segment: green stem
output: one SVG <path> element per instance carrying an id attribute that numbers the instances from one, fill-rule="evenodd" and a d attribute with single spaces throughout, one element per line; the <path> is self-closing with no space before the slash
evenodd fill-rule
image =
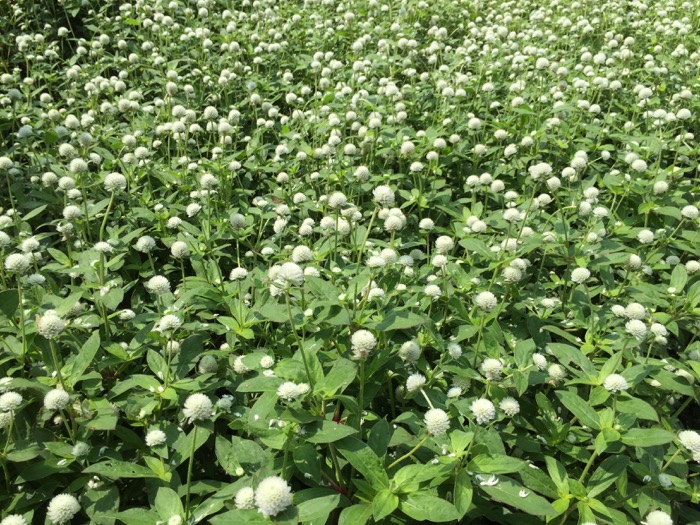
<path id="1" fill-rule="evenodd" d="M 314 383 L 308 365 L 304 349 L 301 341 L 297 332 L 292 313 L 291 309 L 289 293 L 285 290 L 285 299 L 288 315 L 292 329 L 293 333 L 300 351 L 305 369 L 308 381 L 313 389 Z"/>
<path id="2" fill-rule="evenodd" d="M 597 451 L 594 450 L 585 467 L 578 481 L 582 483 L 596 458 L 598 454 Z"/>
<path id="3" fill-rule="evenodd" d="M 191 484 L 191 480 L 196 443 L 197 431 L 198 428 L 195 424 L 192 439 L 192 445 L 190 453 L 187 476 L 187 482 L 185 510 L 185 519 L 188 520 L 190 516 L 189 512 L 190 510 Z"/>
<path id="4" fill-rule="evenodd" d="M 365 359 L 361 359 L 359 366 L 360 381 L 359 392 L 359 411 L 358 416 L 357 427 L 361 439 L 361 434 L 362 432 L 361 427 L 363 411 L 364 399 L 365 368 Z"/>
<path id="5" fill-rule="evenodd" d="M 51 355 L 54 363 L 54 367 L 60 384 L 64 391 L 68 391 L 64 383 L 62 375 L 60 363 L 58 359 L 57 350 L 56 352 L 55 344 L 53 339 L 49 339 Z"/>
<path id="6" fill-rule="evenodd" d="M 406 454 L 402 456 L 393 462 L 388 466 L 388 470 L 392 468 L 404 460 L 410 457 L 427 441 L 429 436 L 427 434 L 417 445 Z"/>

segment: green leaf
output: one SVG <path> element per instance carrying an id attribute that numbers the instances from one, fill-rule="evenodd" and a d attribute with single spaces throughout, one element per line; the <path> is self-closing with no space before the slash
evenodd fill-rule
<path id="1" fill-rule="evenodd" d="M 327 397 L 342 393 L 355 379 L 357 372 L 357 364 L 347 359 L 339 358 L 334 362 L 333 366 L 327 374 L 315 386 L 314 393 L 322 396 Z"/>
<path id="2" fill-rule="evenodd" d="M 386 454 L 388 445 L 391 439 L 392 432 L 391 427 L 385 418 L 384 418 L 377 421 L 372 428 L 367 439 L 368 444 L 378 457 L 382 457 Z"/>
<path id="3" fill-rule="evenodd" d="M 133 478 L 157 478 L 158 476 L 148 468 L 141 465 L 109 458 L 108 460 L 88 466 L 82 472 L 86 474 L 95 474 L 110 479 Z"/>
<path id="4" fill-rule="evenodd" d="M 118 418 L 114 408 L 107 399 L 100 398 L 90 400 L 90 407 L 95 413 L 94 417 L 84 424 L 91 430 L 96 431 L 110 431 L 115 430 L 117 424 Z"/>
<path id="5" fill-rule="evenodd" d="M 70 260 L 68 256 L 62 252 L 56 249 L 48 247 L 47 250 L 52 257 L 58 262 L 66 268 L 70 268 L 72 265 Z"/>
<path id="6" fill-rule="evenodd" d="M 372 504 L 357 504 L 346 508 L 342 511 L 339 518 L 338 525 L 364 525 L 372 518 L 373 512 Z M 220 525 L 228 525 L 223 523 Z"/>
<path id="7" fill-rule="evenodd" d="M 425 317 L 408 311 L 393 311 L 384 317 L 383 320 L 378 323 L 367 323 L 368 327 L 373 328 L 381 332 L 395 330 L 404 330 L 424 324 L 427 320 Z"/>
<path id="8" fill-rule="evenodd" d="M 556 509 L 544 498 L 530 491 L 515 481 L 505 476 L 498 476 L 498 483 L 494 485 L 480 484 L 480 488 L 489 495 L 492 499 L 517 508 L 531 515 L 538 516 L 557 515 Z"/>
<path id="9" fill-rule="evenodd" d="M 100 346 L 100 338 L 99 331 L 94 331 L 88 340 L 83 345 L 80 351 L 74 360 L 69 380 L 70 385 L 75 385 L 87 368 L 91 365 Z"/>
<path id="10" fill-rule="evenodd" d="M 473 489 L 469 475 L 466 470 L 461 469 L 455 477 L 454 492 L 454 504 L 461 517 L 468 511 L 472 501 L 473 495 Z"/>
<path id="11" fill-rule="evenodd" d="M 0 310 L 6 317 L 11 318 L 17 310 L 19 303 L 19 294 L 17 289 L 8 289 L 0 292 Z"/>
<path id="12" fill-rule="evenodd" d="M 623 455 L 617 455 L 606 458 L 599 466 L 591 476 L 588 482 L 588 489 L 587 497 L 592 498 L 603 492 L 618 479 L 621 473 L 625 471 L 630 462 L 630 458 Z"/>
<path id="13" fill-rule="evenodd" d="M 676 264 L 671 275 L 670 287 L 675 288 L 675 293 L 679 295 L 682 294 L 684 288 L 687 282 L 688 278 L 686 269 L 683 264 Z"/>
<path id="14" fill-rule="evenodd" d="M 305 438 L 307 442 L 319 444 L 320 443 L 332 443 L 351 435 L 357 433 L 357 430 L 349 426 L 337 423 L 333 421 L 324 420 L 318 424 L 310 425 L 306 430 L 311 434 Z M 318 429 L 314 432 L 314 428 Z"/>
<path id="15" fill-rule="evenodd" d="M 91 518 L 91 524 L 100 525 L 113 525 L 114 519 L 103 514 L 117 512 L 119 508 L 120 497 L 118 488 L 113 484 L 102 484 L 99 488 L 86 490 L 81 497 L 81 505 L 84 509 L 86 514 Z"/>
<path id="16" fill-rule="evenodd" d="M 233 524 L 262 525 L 271 525 L 271 519 L 264 516 L 254 509 L 240 510 L 242 509 L 236 509 L 211 517 L 208 521 L 213 525 L 229 525 Z"/>
<path id="17" fill-rule="evenodd" d="M 434 523 L 447 522 L 459 519 L 460 515 L 454 505 L 443 499 L 421 492 L 414 492 L 400 497 L 399 509 L 411 518 L 420 521 L 428 521 Z"/>
<path id="18" fill-rule="evenodd" d="M 526 467 L 527 463 L 524 461 L 510 456 L 490 454 L 484 454 L 474 457 L 468 464 L 467 469 L 478 473 L 493 474 L 503 474 L 517 472 Z"/>
<path id="19" fill-rule="evenodd" d="M 155 498 L 155 507 L 161 519 L 167 521 L 171 516 L 176 515 L 184 516 L 184 509 L 180 498 L 176 492 L 168 487 L 160 487 Z"/>
<path id="20" fill-rule="evenodd" d="M 375 521 L 378 522 L 385 517 L 391 514 L 399 506 L 399 498 L 388 489 L 383 489 L 376 494 L 372 502 L 372 513 Z"/>
<path id="21" fill-rule="evenodd" d="M 185 432 L 180 433 L 177 439 L 172 445 L 173 453 L 170 462 L 172 466 L 178 466 L 189 458 L 192 448 L 192 442 L 194 438 L 195 430 L 194 428 L 189 434 L 185 434 Z M 197 427 L 196 441 L 194 449 L 195 451 L 201 447 L 208 439 L 212 431 L 202 426 Z"/>
<path id="22" fill-rule="evenodd" d="M 661 428 L 653 428 L 649 429 L 633 428 L 622 435 L 621 440 L 624 443 L 628 445 L 642 447 L 648 447 L 666 444 L 671 442 L 676 438 L 675 434 Z"/>
<path id="23" fill-rule="evenodd" d="M 106 513 L 102 516 L 116 519 L 126 525 L 152 525 L 158 521 L 159 521 L 159 517 L 157 513 L 151 510 L 140 508 L 134 508 L 116 513 Z"/>
<path id="24" fill-rule="evenodd" d="M 340 500 L 340 494 L 334 493 L 323 496 L 310 498 L 305 501 L 297 503 L 298 498 L 307 492 L 312 493 L 325 493 L 329 492 L 327 489 L 317 488 L 299 492 L 294 495 L 294 500 L 298 510 L 298 521 L 305 523 L 326 523 L 331 512 L 338 507 Z"/>
<path id="25" fill-rule="evenodd" d="M 389 478 L 378 456 L 366 444 L 354 437 L 347 437 L 337 442 L 338 451 L 376 490 L 380 490 L 384 488 L 389 488 Z"/>
<path id="26" fill-rule="evenodd" d="M 299 471 L 305 476 L 309 476 L 311 480 L 317 483 L 321 483 L 321 464 L 319 455 L 314 447 L 310 443 L 294 448 L 293 455 L 294 463 Z"/>
<path id="27" fill-rule="evenodd" d="M 571 363 L 573 363 L 590 377 L 597 377 L 597 370 L 593 364 L 579 349 L 567 344 L 557 343 L 550 343 L 549 346 L 554 354 L 562 365 L 567 366 Z"/>
<path id="28" fill-rule="evenodd" d="M 624 398 L 620 397 L 617 401 L 616 408 L 618 412 L 625 414 L 634 414 L 639 419 L 649 420 L 658 422 L 658 415 L 654 408 L 648 403 L 640 399 L 632 397 Z"/>
<path id="29" fill-rule="evenodd" d="M 573 391 L 559 390 L 555 391 L 556 396 L 568 410 L 578 418 L 581 423 L 591 428 L 598 430 L 600 429 L 600 420 L 598 415 L 593 408 Z"/>

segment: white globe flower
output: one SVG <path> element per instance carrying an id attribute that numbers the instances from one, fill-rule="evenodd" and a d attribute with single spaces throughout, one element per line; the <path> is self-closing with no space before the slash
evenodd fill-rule
<path id="1" fill-rule="evenodd" d="M 499 407 L 504 413 L 510 417 L 512 417 L 518 414 L 520 410 L 520 406 L 517 400 L 512 397 L 505 397 L 499 402 Z"/>
<path id="2" fill-rule="evenodd" d="M 475 304 L 484 311 L 489 312 L 495 308 L 497 304 L 497 300 L 494 294 L 488 291 L 485 291 L 478 294 L 475 299 Z"/>
<path id="3" fill-rule="evenodd" d="M 424 421 L 428 433 L 434 436 L 439 436 L 446 433 L 450 426 L 450 421 L 448 416 L 445 411 L 441 409 L 434 408 L 425 412 Z"/>
<path id="4" fill-rule="evenodd" d="M 659 510 L 650 512 L 646 517 L 646 520 L 641 522 L 642 525 L 673 525 L 673 521 L 671 517 L 666 513 Z"/>
<path id="5" fill-rule="evenodd" d="M 487 423 L 496 417 L 496 412 L 495 407 L 491 401 L 485 398 L 481 398 L 471 402 L 470 408 L 478 424 L 482 424 Z"/>
<path id="6" fill-rule="evenodd" d="M 0 395 L 0 412 L 7 412 L 14 411 L 19 408 L 24 398 L 18 393 L 10 391 Z"/>
<path id="7" fill-rule="evenodd" d="M 12 514 L 14 515 L 9 515 L 1 521 L 0 520 L 0 525 L 27 525 L 27 523 L 23 516 L 18 514 Z"/>
<path id="8" fill-rule="evenodd" d="M 250 487 L 244 487 L 237 492 L 234 498 L 234 502 L 237 509 L 242 509 L 242 510 L 255 508 L 255 491 Z"/>
<path id="9" fill-rule="evenodd" d="M 604 388 L 609 391 L 615 393 L 627 390 L 629 386 L 626 380 L 622 375 L 616 374 L 611 374 L 607 376 L 604 382 Z"/>
<path id="10" fill-rule="evenodd" d="M 571 281 L 577 284 L 581 284 L 590 278 L 591 272 L 586 268 L 579 267 L 573 270 L 571 274 Z"/>
<path id="11" fill-rule="evenodd" d="M 48 505 L 47 513 L 47 517 L 52 523 L 62 524 L 68 522 L 79 512 L 81 508 L 79 503 L 75 497 L 69 494 L 61 494 L 54 497 Z"/>
<path id="12" fill-rule="evenodd" d="M 186 419 L 191 423 L 195 421 L 209 419 L 212 414 L 213 405 L 210 399 L 205 394 L 197 393 L 189 396 L 185 402 L 183 412 Z"/>
<path id="13" fill-rule="evenodd" d="M 410 375 L 407 379 L 406 386 L 406 390 L 409 392 L 413 392 L 423 387 L 426 382 L 426 377 L 417 372 Z"/>
<path id="14" fill-rule="evenodd" d="M 351 339 L 353 354 L 356 358 L 362 359 L 366 359 L 377 344 L 377 340 L 373 334 L 366 330 L 362 329 L 353 333 Z"/>
<path id="15" fill-rule="evenodd" d="M 690 452 L 695 454 L 700 452 L 700 435 L 698 432 L 691 430 L 685 430 L 678 433 L 678 438 L 682 445 L 687 448 Z"/>
<path id="16" fill-rule="evenodd" d="M 59 410 L 63 410 L 68 404 L 70 400 L 70 395 L 63 390 L 59 389 L 51 389 L 44 397 L 44 407 L 48 410 L 55 411 Z"/>
<path id="17" fill-rule="evenodd" d="M 166 434 L 162 430 L 158 429 L 153 429 L 147 433 L 145 438 L 145 442 L 148 447 L 153 447 L 165 444 L 166 440 Z"/>
<path id="18" fill-rule="evenodd" d="M 292 504 L 292 493 L 291 488 L 285 480 L 277 476 L 272 476 L 264 479 L 258 486 L 255 491 L 255 503 L 260 513 L 267 517 L 274 516 L 283 511 Z"/>
<path id="19" fill-rule="evenodd" d="M 636 319 L 632 319 L 625 324 L 625 328 L 628 333 L 637 339 L 641 341 L 646 337 L 647 331 L 646 325 L 640 320 Z"/>

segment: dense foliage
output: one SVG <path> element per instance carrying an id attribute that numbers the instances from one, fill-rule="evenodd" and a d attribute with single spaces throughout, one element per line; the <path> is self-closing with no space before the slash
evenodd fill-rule
<path id="1" fill-rule="evenodd" d="M 0 523 L 183 524 L 280 523 L 337 524 L 443 522 L 515 524 L 700 524 L 700 444 L 697 382 L 700 378 L 700 240 L 698 212 L 699 15 L 698 1 L 305 0 L 0 1 L 4 32 L 0 36 L 0 334 Z"/>

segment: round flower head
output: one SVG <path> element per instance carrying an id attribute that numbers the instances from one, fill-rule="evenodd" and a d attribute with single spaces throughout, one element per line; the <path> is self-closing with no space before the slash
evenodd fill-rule
<path id="1" fill-rule="evenodd" d="M 247 270 L 243 268 L 237 267 L 232 270 L 229 276 L 230 279 L 234 281 L 241 280 L 246 278 L 248 274 Z"/>
<path id="2" fill-rule="evenodd" d="M 160 319 L 156 328 L 155 327 L 155 331 L 162 332 L 160 333 L 175 330 L 182 325 L 182 320 L 178 316 L 171 314 L 167 314 Z"/>
<path id="3" fill-rule="evenodd" d="M 694 454 L 700 453 L 700 435 L 698 432 L 691 430 L 682 431 L 678 434 L 678 438 L 682 445 Z"/>
<path id="4" fill-rule="evenodd" d="M 27 525 L 27 523 L 23 516 L 18 514 L 12 514 L 14 515 L 9 515 L 1 521 L 0 520 L 0 525 Z"/>
<path id="5" fill-rule="evenodd" d="M 373 192 L 374 201 L 378 204 L 386 208 L 389 208 L 393 206 L 395 202 L 395 196 L 393 190 L 389 186 L 385 185 L 381 185 L 374 189 Z"/>
<path id="6" fill-rule="evenodd" d="M 560 365 L 555 363 L 550 366 L 547 371 L 549 376 L 550 380 L 557 382 L 563 380 L 566 376 L 566 369 Z"/>
<path id="7" fill-rule="evenodd" d="M 683 207 L 681 211 L 681 214 L 686 218 L 693 220 L 697 218 L 699 214 L 699 211 L 697 207 L 693 205 L 688 205 L 684 207 Z"/>
<path id="8" fill-rule="evenodd" d="M 153 429 L 147 433 L 145 438 L 145 442 L 148 447 L 153 447 L 165 444 L 166 442 L 166 434 L 162 430 L 158 429 Z"/>
<path id="9" fill-rule="evenodd" d="M 8 427 L 13 420 L 13 413 L 11 412 L 4 412 L 0 411 L 0 429 L 2 429 Z"/>
<path id="10" fill-rule="evenodd" d="M 0 395 L 0 411 L 3 412 L 15 411 L 22 404 L 23 398 L 20 394 L 11 391 Z"/>
<path id="11" fill-rule="evenodd" d="M 441 254 L 445 254 L 451 251 L 454 247 L 454 242 L 452 238 L 448 236 L 441 236 L 436 239 L 435 244 L 436 251 Z"/>
<path id="12" fill-rule="evenodd" d="M 499 408 L 508 416 L 512 417 L 518 414 L 520 410 L 520 406 L 517 400 L 512 397 L 506 397 L 501 400 L 499 404 Z"/>
<path id="13" fill-rule="evenodd" d="M 644 525 L 673 525 L 673 521 L 671 517 L 666 513 L 662 511 L 659 510 L 650 512 L 646 517 L 646 520 L 641 522 Z"/>
<path id="14" fill-rule="evenodd" d="M 292 262 L 288 262 L 283 264 L 282 264 L 277 273 L 275 281 L 284 287 L 295 286 L 300 286 L 304 280 L 304 273 L 300 266 Z"/>
<path id="15" fill-rule="evenodd" d="M 69 394 L 63 390 L 59 389 L 51 389 L 44 397 L 44 407 L 48 410 L 55 411 L 59 410 L 63 410 L 68 404 L 70 400 Z"/>
<path id="16" fill-rule="evenodd" d="M 353 354 L 356 358 L 362 359 L 366 359 L 375 347 L 377 343 L 375 336 L 370 332 L 366 330 L 359 330 L 352 334 L 351 339 Z"/>
<path id="17" fill-rule="evenodd" d="M 500 378 L 503 367 L 503 364 L 500 359 L 486 358 L 481 365 L 481 369 L 487 379 L 492 380 L 496 380 Z"/>
<path id="18" fill-rule="evenodd" d="M 10 273 L 15 273 L 22 274 L 26 272 L 29 268 L 31 264 L 30 258 L 23 254 L 15 253 L 7 256 L 4 263 L 5 270 Z"/>
<path id="19" fill-rule="evenodd" d="M 571 275 L 571 279 L 573 283 L 579 284 L 583 283 L 590 278 L 591 274 L 587 268 L 577 268 L 572 271 Z"/>
<path id="20" fill-rule="evenodd" d="M 399 351 L 399 355 L 403 361 L 411 363 L 417 361 L 420 357 L 421 353 L 421 349 L 417 342 L 413 341 L 406 341 L 401 347 Z"/>
<path id="21" fill-rule="evenodd" d="M 118 173 L 109 173 L 105 178 L 104 183 L 104 187 L 106 191 L 111 192 L 115 192 L 122 191 L 126 190 L 127 184 L 127 180 L 122 174 Z"/>
<path id="22" fill-rule="evenodd" d="M 491 401 L 483 397 L 472 402 L 470 408 L 478 424 L 482 424 L 487 423 L 496 417 L 495 407 Z"/>
<path id="23" fill-rule="evenodd" d="M 494 294 L 488 291 L 485 291 L 480 293 L 476 296 L 475 303 L 478 307 L 487 312 L 489 312 L 495 308 L 497 304 L 497 300 Z"/>
<path id="24" fill-rule="evenodd" d="M 629 304 L 625 307 L 624 314 L 627 318 L 632 319 L 643 320 L 646 316 L 646 310 L 644 306 L 638 303 L 634 302 Z"/>
<path id="25" fill-rule="evenodd" d="M 270 476 L 261 481 L 255 491 L 255 503 L 260 513 L 267 517 L 276 515 L 284 510 L 292 504 L 292 493 L 291 488 L 285 480 L 277 476 Z"/>
<path id="26" fill-rule="evenodd" d="M 638 340 L 642 340 L 646 337 L 647 331 L 646 325 L 640 320 L 636 319 L 632 319 L 625 324 L 625 328 L 627 332 Z"/>
<path id="27" fill-rule="evenodd" d="M 52 523 L 62 524 L 70 521 L 81 508 L 79 503 L 75 497 L 69 494 L 61 494 L 54 497 L 48 505 L 47 513 L 47 517 Z"/>
<path id="28" fill-rule="evenodd" d="M 186 419 L 191 423 L 195 421 L 209 419 L 212 414 L 213 405 L 210 399 L 205 394 L 197 393 L 189 396 L 185 402 L 183 412 Z"/>
<path id="29" fill-rule="evenodd" d="M 408 392 L 412 392 L 422 388 L 426 381 L 426 378 L 420 373 L 417 372 L 410 375 L 409 376 L 406 383 L 406 389 Z"/>
<path id="30" fill-rule="evenodd" d="M 144 253 L 148 253 L 152 251 L 156 248 L 156 243 L 155 239 L 149 236 L 141 236 L 137 241 L 135 245 L 135 249 L 140 252 Z"/>
<path id="31" fill-rule="evenodd" d="M 188 245 L 183 241 L 175 241 L 171 246 L 171 253 L 174 258 L 179 259 L 189 257 L 190 253 Z"/>
<path id="32" fill-rule="evenodd" d="M 434 436 L 439 436 L 446 433 L 450 426 L 450 421 L 446 412 L 441 409 L 432 408 L 426 412 L 424 417 L 424 421 L 428 433 Z"/>
<path id="33" fill-rule="evenodd" d="M 153 293 L 157 295 L 162 295 L 170 292 L 170 284 L 168 279 L 164 276 L 156 275 L 149 279 L 146 285 L 146 288 Z"/>
<path id="34" fill-rule="evenodd" d="M 59 317 L 54 311 L 47 311 L 44 316 L 39 317 L 37 323 L 37 329 L 38 333 L 47 339 L 54 339 L 63 331 L 66 326 L 66 322 Z"/>
<path id="35" fill-rule="evenodd" d="M 244 487 L 237 492 L 234 499 L 235 504 L 236 508 L 242 510 L 251 509 L 255 508 L 255 491 L 250 487 Z"/>
<path id="36" fill-rule="evenodd" d="M 283 383 L 278 387 L 277 391 L 277 395 L 284 400 L 291 401 L 303 394 L 296 383 L 288 381 Z"/>
<path id="37" fill-rule="evenodd" d="M 626 380 L 622 375 L 616 374 L 611 374 L 607 376 L 604 382 L 604 388 L 609 391 L 615 393 L 627 390 L 629 386 Z"/>

